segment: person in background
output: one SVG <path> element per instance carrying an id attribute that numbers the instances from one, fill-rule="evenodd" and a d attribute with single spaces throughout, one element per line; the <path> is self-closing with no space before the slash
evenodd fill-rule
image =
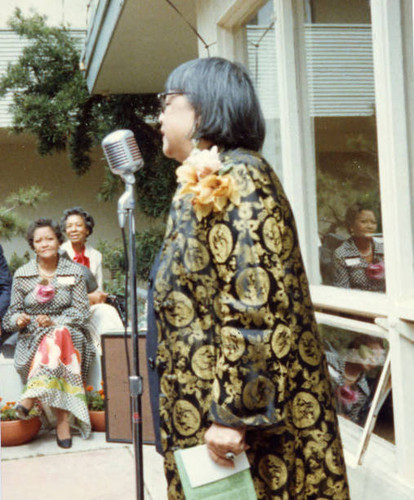
<path id="1" fill-rule="evenodd" d="M 6 311 L 8 307 L 10 302 L 11 288 L 12 281 L 11 277 L 6 260 L 4 256 L 2 247 L 0 244 L 0 337 L 2 332 L 1 327 L 2 318 Z M 0 340 L 0 348 L 1 346 L 1 338 Z"/>
<path id="2" fill-rule="evenodd" d="M 61 222 L 61 227 L 68 237 L 70 239 L 61 245 L 61 251 L 66 252 L 69 258 L 84 267 L 84 274 L 87 281 L 88 291 L 88 295 L 91 306 L 91 314 L 88 328 L 95 346 L 99 355 L 102 355 L 101 334 L 113 331 L 119 332 L 123 331 L 124 326 L 118 311 L 115 307 L 116 297 L 110 297 L 108 300 L 108 294 L 103 291 L 102 254 L 98 251 L 87 244 L 87 239 L 92 232 L 95 225 L 93 217 L 81 207 L 76 207 L 65 210 Z M 89 276 L 91 273 L 97 284 L 97 288 L 93 290 L 89 286 L 92 280 Z M 113 301 L 113 305 L 106 303 L 110 298 Z"/>
<path id="3" fill-rule="evenodd" d="M 164 457 L 169 499 L 179 500 L 185 498 L 174 457 L 174 450 L 205 444 L 213 461 L 222 466 L 232 467 L 234 456 L 246 451 L 258 499 L 349 498 L 344 460 L 328 370 L 315 320 L 292 211 L 276 174 L 260 153 L 265 133 L 264 120 L 253 85 L 245 68 L 224 59 L 212 57 L 190 61 L 176 68 L 167 80 L 165 92 L 159 96 L 161 105 L 160 121 L 164 155 L 183 163 L 177 170 L 178 189 L 173 199 L 162 249 L 152 272 L 148 298 L 148 364 L 152 407 L 160 426 L 155 429 Z"/>
<path id="4" fill-rule="evenodd" d="M 374 236 L 377 230 L 377 220 L 374 212 L 370 206 L 360 203 L 358 203 L 349 207 L 346 213 L 345 221 L 350 237 L 335 250 L 333 258 L 334 272 L 333 286 L 356 289 L 380 292 L 385 292 L 385 277 L 383 244 L 375 239 Z"/>
<path id="5" fill-rule="evenodd" d="M 374 391 L 385 359 L 386 351 L 380 338 L 366 335 L 361 335 L 353 340 L 347 347 L 344 353 L 338 353 L 330 345 L 326 352 L 331 378 L 336 396 L 338 413 L 360 425 L 364 425 L 371 405 Z"/>
<path id="6" fill-rule="evenodd" d="M 87 238 L 92 234 L 95 223 L 93 217 L 81 207 L 74 207 L 64 211 L 64 214 L 61 220 L 61 226 L 69 240 L 62 244 L 61 249 L 67 252 L 69 256 L 72 260 L 89 268 L 95 278 L 99 288 L 93 292 L 88 294 L 91 305 L 105 302 L 108 296 L 103 290 L 102 254 L 87 243 Z"/>
<path id="7" fill-rule="evenodd" d="M 72 446 L 71 427 L 78 429 L 84 438 L 88 437 L 91 429 L 84 388 L 89 367 L 94 355 L 93 345 L 86 327 L 90 312 L 84 277 L 79 267 L 69 260 L 59 255 L 59 247 L 63 239 L 60 227 L 49 219 L 41 218 L 31 224 L 27 232 L 27 240 L 37 257 L 14 272 L 11 303 L 3 319 L 3 325 L 6 331 L 13 332 L 18 331 L 18 336 L 14 363 L 24 385 L 24 389 L 16 409 L 19 418 L 26 418 L 36 401 L 40 402 L 42 409 L 51 408 L 56 420 L 56 435 L 58 447 L 67 448 Z"/>

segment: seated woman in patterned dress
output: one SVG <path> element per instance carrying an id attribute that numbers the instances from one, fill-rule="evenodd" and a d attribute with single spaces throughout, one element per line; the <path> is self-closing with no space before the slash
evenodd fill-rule
<path id="1" fill-rule="evenodd" d="M 37 257 L 21 267 L 16 271 L 13 281 L 11 304 L 3 320 L 3 325 L 6 330 L 12 332 L 19 331 L 15 356 L 15 367 L 22 379 L 24 389 L 16 409 L 20 418 L 25 418 L 37 400 L 43 408 L 51 408 L 55 414 L 57 444 L 64 449 L 72 446 L 71 427 L 76 428 L 81 432 L 82 437 L 87 438 L 90 433 L 90 423 L 85 394 L 84 384 L 90 363 L 94 355 L 94 349 L 86 327 L 90 312 L 85 282 L 80 267 L 69 260 L 59 256 L 58 250 L 62 240 L 62 234 L 59 226 L 49 219 L 39 219 L 32 223 L 27 232 L 27 240 Z"/>

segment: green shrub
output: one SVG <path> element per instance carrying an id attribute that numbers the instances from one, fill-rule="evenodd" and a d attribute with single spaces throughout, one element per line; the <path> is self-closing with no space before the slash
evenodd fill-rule
<path id="1" fill-rule="evenodd" d="M 105 291 L 112 294 L 120 295 L 124 295 L 125 279 L 125 257 L 122 242 L 118 241 L 113 243 L 101 240 L 96 248 L 103 254 L 103 267 L 110 271 L 110 279 L 105 282 Z M 164 233 L 164 226 L 154 228 L 150 228 L 136 235 L 136 266 L 137 280 L 146 283 L 153 263 L 158 252 L 162 244 Z"/>

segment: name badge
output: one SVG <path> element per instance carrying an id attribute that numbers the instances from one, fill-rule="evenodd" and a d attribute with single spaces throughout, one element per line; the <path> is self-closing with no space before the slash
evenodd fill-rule
<path id="1" fill-rule="evenodd" d="M 350 258 L 345 258 L 345 262 L 347 266 L 352 267 L 357 266 L 361 264 L 361 261 L 359 257 L 348 257 Z"/>
<path id="2" fill-rule="evenodd" d="M 75 277 L 73 276 L 60 276 L 56 278 L 59 285 L 67 286 L 74 285 L 75 283 Z"/>

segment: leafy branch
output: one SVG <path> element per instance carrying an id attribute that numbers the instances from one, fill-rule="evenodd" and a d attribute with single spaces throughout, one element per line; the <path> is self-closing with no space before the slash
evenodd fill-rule
<path id="1" fill-rule="evenodd" d="M 17 34 L 30 42 L 23 50 L 17 62 L 9 65 L 7 71 L 0 80 L 0 97 L 11 91 L 13 98 L 11 110 L 13 116 L 13 131 L 31 133 L 37 138 L 37 149 L 42 156 L 67 150 L 72 169 L 79 175 L 83 175 L 90 169 L 92 162 L 91 154 L 94 147 L 99 146 L 103 137 L 114 129 L 125 128 L 132 130 L 140 147 L 145 164 L 145 172 L 137 173 L 138 202 L 142 211 L 153 217 L 165 216 L 175 187 L 174 164 L 161 155 L 161 138 L 155 124 L 159 104 L 154 94 L 130 94 L 103 96 L 89 94 L 84 76 L 79 66 L 80 58 L 79 43 L 65 26 L 47 27 L 45 16 L 36 15 L 26 18 L 18 8 L 8 24 Z M 101 190 L 101 199 L 112 199 L 121 186 L 118 179 L 108 169 Z"/>
<path id="2" fill-rule="evenodd" d="M 25 218 L 18 214 L 16 210 L 23 207 L 35 208 L 39 203 L 43 202 L 49 197 L 49 193 L 45 192 L 38 186 L 32 186 L 28 188 L 21 188 L 16 192 L 9 195 L 2 206 L 0 204 L 0 238 L 6 239 L 10 239 L 14 236 L 24 234 L 28 224 Z"/>

